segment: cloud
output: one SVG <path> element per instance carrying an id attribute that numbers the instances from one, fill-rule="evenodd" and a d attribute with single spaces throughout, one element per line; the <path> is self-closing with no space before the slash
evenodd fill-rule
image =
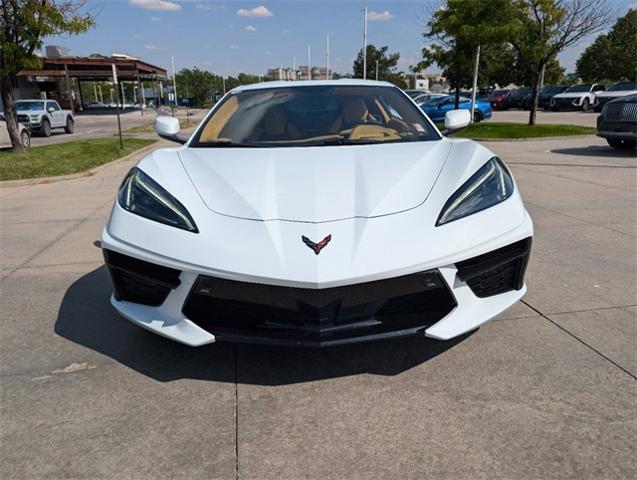
<path id="1" fill-rule="evenodd" d="M 288 29 L 284 29 L 280 32 L 285 35 L 285 34 L 289 34 L 290 32 L 290 30 Z"/>
<path id="2" fill-rule="evenodd" d="M 167 0 L 129 0 L 128 2 L 130 5 L 138 7 L 149 10 L 172 11 L 181 10 L 181 6 L 173 1 Z"/>
<path id="3" fill-rule="evenodd" d="M 195 8 L 202 10 L 207 11 L 226 10 L 226 6 L 212 3 L 197 3 Z"/>
<path id="4" fill-rule="evenodd" d="M 265 53 L 263 54 L 268 55 L 272 55 L 272 52 L 269 50 L 267 50 L 263 52 Z"/>
<path id="5" fill-rule="evenodd" d="M 151 16 L 150 19 L 151 22 L 160 22 L 163 20 L 159 17 L 155 16 Z"/>
<path id="6" fill-rule="evenodd" d="M 139 39 L 143 38 L 143 36 L 142 35 L 138 33 L 139 34 L 134 34 L 134 38 Z"/>
<path id="7" fill-rule="evenodd" d="M 246 9 L 242 8 L 236 11 L 237 16 L 251 17 L 271 17 L 274 15 L 269 9 L 264 6 L 259 6 L 252 9 Z"/>
<path id="8" fill-rule="evenodd" d="M 144 47 L 145 49 L 150 50 L 159 50 L 162 49 L 158 46 L 153 44 L 145 44 Z"/>
<path id="9" fill-rule="evenodd" d="M 382 12 L 369 11 L 367 17 L 369 21 L 387 21 L 395 17 L 387 10 Z"/>
<path id="10" fill-rule="evenodd" d="M 254 32 L 258 29 L 252 25 L 249 25 L 245 27 L 245 30 L 249 32 Z"/>
<path id="11" fill-rule="evenodd" d="M 230 47 L 228 48 L 235 50 L 237 50 L 241 48 L 238 45 L 232 44 L 228 46 Z"/>

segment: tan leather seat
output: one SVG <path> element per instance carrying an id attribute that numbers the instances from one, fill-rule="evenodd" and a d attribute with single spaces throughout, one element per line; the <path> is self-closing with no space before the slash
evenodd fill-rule
<path id="1" fill-rule="evenodd" d="M 349 128 L 358 124 L 367 122 L 369 115 L 369 113 L 366 102 L 361 98 L 351 98 L 344 102 L 341 109 L 341 115 L 334 120 L 330 128 L 331 132 L 335 133 L 343 129 Z"/>
<path id="2" fill-rule="evenodd" d="M 260 140 L 276 140 L 297 139 L 301 136 L 298 130 L 288 119 L 288 117 L 283 107 L 279 106 L 275 106 L 267 111 L 261 122 L 262 131 L 259 137 Z"/>

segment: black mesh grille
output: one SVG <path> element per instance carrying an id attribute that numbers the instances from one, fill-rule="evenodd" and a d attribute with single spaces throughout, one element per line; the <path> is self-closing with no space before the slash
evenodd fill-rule
<path id="1" fill-rule="evenodd" d="M 531 248 L 531 237 L 476 257 L 457 263 L 458 273 L 459 278 L 467 283 L 477 297 L 482 298 L 521 289 L 524 283 L 524 276 Z"/>
<path id="2" fill-rule="evenodd" d="M 104 248 L 103 253 L 113 286 L 114 296 L 118 300 L 153 306 L 161 305 L 171 290 L 178 287 L 180 283 L 179 279 L 180 271 L 148 262 L 118 253 Z"/>
<path id="3" fill-rule="evenodd" d="M 425 328 L 441 319 L 455 307 L 456 302 L 437 270 L 373 282 L 326 289 L 305 289 L 238 282 L 211 277 L 199 276 L 183 308 L 183 312 L 188 318 L 220 339 L 227 340 L 318 345 L 362 340 L 372 336 L 387 335 L 395 332 L 412 333 Z"/>

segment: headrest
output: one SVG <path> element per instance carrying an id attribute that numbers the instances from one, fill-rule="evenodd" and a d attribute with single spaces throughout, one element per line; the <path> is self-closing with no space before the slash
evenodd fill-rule
<path id="1" fill-rule="evenodd" d="M 353 124 L 360 122 L 366 119 L 368 112 L 366 103 L 363 99 L 359 97 L 346 100 L 343 105 L 342 110 L 342 114 L 343 120 L 346 125 Z"/>
<path id="2" fill-rule="evenodd" d="M 282 106 L 274 106 L 267 111 L 263 118 L 262 122 L 264 131 L 269 135 L 282 135 L 286 131 L 287 121 L 287 115 Z"/>

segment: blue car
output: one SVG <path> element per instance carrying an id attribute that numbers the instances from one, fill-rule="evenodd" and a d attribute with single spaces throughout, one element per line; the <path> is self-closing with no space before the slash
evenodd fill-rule
<path id="1" fill-rule="evenodd" d="M 420 107 L 434 123 L 443 123 L 447 111 L 455 109 L 455 97 L 451 95 L 432 99 L 420 105 Z M 479 122 L 484 119 L 489 119 L 492 115 L 492 110 L 490 102 L 476 99 L 474 114 L 474 121 Z M 460 97 L 459 109 L 471 110 L 471 99 L 464 97 Z"/>

